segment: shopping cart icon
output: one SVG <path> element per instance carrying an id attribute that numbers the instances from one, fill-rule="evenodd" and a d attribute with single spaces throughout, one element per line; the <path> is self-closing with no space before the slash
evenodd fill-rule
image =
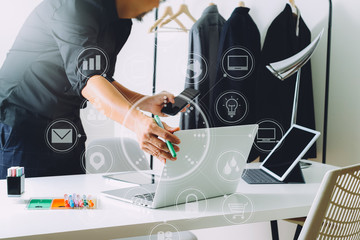
<path id="1" fill-rule="evenodd" d="M 242 204 L 244 203 L 229 203 L 228 206 L 230 210 L 231 213 L 233 213 L 235 214 L 231 217 L 234 219 L 238 218 L 236 217 L 241 217 L 241 219 L 243 219 L 245 218 L 244 213 L 245 215 L 245 209 L 248 204 L 249 203 Z"/>

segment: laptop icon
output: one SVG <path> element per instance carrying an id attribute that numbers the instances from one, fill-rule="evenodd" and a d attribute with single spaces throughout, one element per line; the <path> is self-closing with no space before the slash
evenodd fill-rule
<path id="1" fill-rule="evenodd" d="M 186 203 L 231 194 L 235 192 L 241 179 L 241 175 L 252 146 L 259 125 L 244 125 L 239 126 L 203 129 L 184 130 L 174 133 L 181 139 L 180 150 L 176 161 L 167 161 L 166 165 L 163 169 L 155 184 L 146 184 L 135 187 L 118 189 L 102 192 L 105 196 L 127 202 L 151 208 L 158 208 Z M 243 157 L 241 161 L 243 163 L 238 179 L 227 179 L 220 175 L 222 171 L 218 167 L 218 160 L 231 151 L 236 151 Z M 193 161 L 189 161 L 190 156 L 194 156 L 203 146 L 194 138 L 206 135 L 210 136 L 208 150 L 205 154 L 203 159 L 196 168 L 189 172 L 188 166 Z M 233 155 L 229 154 L 229 160 L 232 166 L 236 166 L 231 163 Z M 190 205 L 192 209 L 196 208 L 195 205 Z M 187 194 L 178 194 L 185 192 Z M 194 192 L 190 192 L 193 188 Z M 198 159 L 191 159 L 195 161 Z M 241 165 L 239 162 L 238 167 Z"/>
<path id="2" fill-rule="evenodd" d="M 248 71 L 249 69 L 248 56 L 246 55 L 230 55 L 227 57 L 228 69 L 228 70 L 235 71 Z"/>

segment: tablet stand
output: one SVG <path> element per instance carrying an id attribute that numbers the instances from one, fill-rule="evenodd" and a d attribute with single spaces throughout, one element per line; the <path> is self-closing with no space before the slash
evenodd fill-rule
<path id="1" fill-rule="evenodd" d="M 283 182 L 286 183 L 305 183 L 304 177 L 300 166 L 300 162 L 298 162 L 294 168 L 291 171 L 286 178 L 285 178 Z"/>

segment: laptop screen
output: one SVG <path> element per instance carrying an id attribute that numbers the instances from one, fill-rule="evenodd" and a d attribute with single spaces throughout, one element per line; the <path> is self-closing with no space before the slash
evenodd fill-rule
<path id="1" fill-rule="evenodd" d="M 303 129 L 293 126 L 287 133 L 282 140 L 268 156 L 265 160 L 262 166 L 278 176 L 283 177 L 286 172 L 298 158 L 302 157 L 311 146 L 318 136 L 319 134 L 318 132 L 311 130 Z"/>

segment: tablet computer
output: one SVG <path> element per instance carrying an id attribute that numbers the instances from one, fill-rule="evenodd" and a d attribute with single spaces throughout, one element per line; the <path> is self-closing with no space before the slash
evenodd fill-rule
<path id="1" fill-rule="evenodd" d="M 280 141 L 268 155 L 263 162 L 259 168 L 264 171 L 276 179 L 280 181 L 284 181 L 285 179 L 296 165 L 301 159 L 311 146 L 315 143 L 316 139 L 320 136 L 320 132 L 304 127 L 294 124 L 286 133 Z"/>

